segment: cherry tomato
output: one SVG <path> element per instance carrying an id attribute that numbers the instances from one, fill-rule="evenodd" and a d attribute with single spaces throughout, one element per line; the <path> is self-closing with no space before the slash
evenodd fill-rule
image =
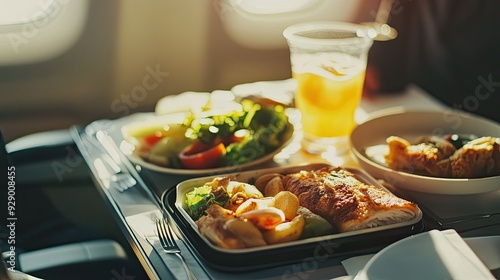
<path id="1" fill-rule="evenodd" d="M 221 163 L 222 157 L 226 151 L 224 144 L 221 142 L 212 146 L 204 144 L 200 140 L 183 149 L 179 154 L 179 158 L 184 168 L 193 169 L 204 169 L 218 167 Z"/>
<path id="2" fill-rule="evenodd" d="M 233 134 L 233 135 L 226 138 L 221 141 L 223 142 L 225 146 L 227 146 L 232 143 L 239 142 L 241 142 L 244 138 L 245 137 L 240 137 Z"/>
<path id="3" fill-rule="evenodd" d="M 163 138 L 163 134 L 162 136 L 161 133 L 156 133 L 154 134 L 148 135 L 143 138 L 145 143 L 150 146 L 154 146 L 157 142 Z"/>

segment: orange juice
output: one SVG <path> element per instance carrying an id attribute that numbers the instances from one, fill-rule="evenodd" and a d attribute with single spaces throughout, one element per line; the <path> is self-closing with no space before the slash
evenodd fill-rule
<path id="1" fill-rule="evenodd" d="M 303 133 L 302 148 L 310 153 L 317 154 L 340 155 L 345 153 L 348 149 L 348 137 L 355 126 L 355 112 L 361 98 L 365 76 L 368 53 L 373 42 L 371 34 L 372 30 L 361 25 L 345 22 L 323 21 L 314 21 L 295 24 L 284 29 L 283 35 L 287 40 L 290 50 L 292 69 L 292 75 L 297 84 L 295 99 L 296 105 L 302 116 L 302 127 Z"/>
<path id="2" fill-rule="evenodd" d="M 296 55 L 293 59 L 293 77 L 297 83 L 297 88 L 295 98 L 296 105 L 302 115 L 302 125 L 305 136 L 323 138 L 339 137 L 348 136 L 351 132 L 355 125 L 354 114 L 361 98 L 365 75 L 366 66 L 363 61 L 345 54 L 333 53 L 325 54 L 306 54 Z"/>

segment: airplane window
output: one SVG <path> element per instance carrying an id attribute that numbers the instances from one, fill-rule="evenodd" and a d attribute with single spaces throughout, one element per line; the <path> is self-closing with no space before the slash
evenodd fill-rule
<path id="1" fill-rule="evenodd" d="M 87 18 L 88 0 L 0 0 L 0 66 L 31 63 L 49 59 L 59 55 L 71 47 L 76 40 L 80 37 Z"/>
<path id="2" fill-rule="evenodd" d="M 286 13 L 303 10 L 312 7 L 320 2 L 317 0 L 232 0 L 234 6 L 238 7 L 247 12 L 258 14 L 273 14 Z"/>
<path id="3" fill-rule="evenodd" d="M 0 25 L 4 26 L 24 24 L 31 21 L 37 21 L 42 20 L 48 17 L 57 7 L 56 5 L 58 4 L 56 0 L 47 0 L 43 1 L 37 0 L 25 0 L 21 1 L 15 0 L 0 0 L 0 7 L 3 7 L 0 11 Z"/>
<path id="4" fill-rule="evenodd" d="M 249 48 L 258 49 L 287 49 L 286 41 L 282 35 L 283 30 L 288 26 L 300 22 L 316 20 L 331 20 L 353 22 L 372 21 L 378 7 L 380 1 L 366 0 L 351 0 L 347 1 L 343 0 L 214 0 L 214 5 L 222 25 L 226 33 L 232 40 L 241 45 Z"/>

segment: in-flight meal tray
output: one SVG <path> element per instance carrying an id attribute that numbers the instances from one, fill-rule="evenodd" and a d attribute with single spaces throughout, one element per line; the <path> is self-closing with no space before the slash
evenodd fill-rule
<path id="1" fill-rule="evenodd" d="M 262 170 L 255 170 L 193 179 L 187 180 L 164 192 L 161 199 L 164 209 L 176 224 L 180 233 L 188 245 L 199 258 L 210 266 L 223 271 L 245 271 L 310 260 L 320 261 L 330 258 L 361 254 L 373 253 L 390 244 L 405 237 L 421 232 L 424 228 L 421 209 L 414 219 L 405 222 L 342 233 L 338 233 L 289 242 L 252 248 L 238 249 L 227 249 L 216 246 L 199 233 L 195 223 L 189 216 L 183 206 L 184 194 L 195 187 L 200 186 L 216 177 L 227 176 L 237 181 L 244 182 L 251 182 L 261 175 L 271 173 L 293 173 L 302 170 L 309 170 L 318 169 L 328 165 L 322 164 L 312 164 L 299 166 L 273 168 Z M 354 174 L 357 179 L 365 183 L 385 189 L 376 180 L 366 173 L 360 170 L 351 168 L 343 168 Z"/>

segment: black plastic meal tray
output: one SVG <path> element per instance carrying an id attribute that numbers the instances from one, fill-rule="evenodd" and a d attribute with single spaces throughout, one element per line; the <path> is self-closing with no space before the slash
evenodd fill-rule
<path id="1" fill-rule="evenodd" d="M 223 271 L 240 272 L 271 267 L 286 264 L 296 263 L 313 258 L 319 261 L 329 258 L 341 258 L 356 255 L 374 253 L 386 246 L 405 237 L 422 232 L 425 228 L 423 219 L 411 225 L 395 228 L 345 237 L 288 246 L 283 246 L 279 248 L 260 251 L 256 251 L 240 253 L 234 253 L 222 252 L 214 249 L 207 245 L 206 241 L 195 231 L 184 217 L 175 206 L 176 196 L 175 188 L 171 188 L 163 193 L 161 199 L 164 209 L 171 217 L 177 225 L 179 231 L 187 244 L 198 257 L 204 262 L 214 268 Z"/>

